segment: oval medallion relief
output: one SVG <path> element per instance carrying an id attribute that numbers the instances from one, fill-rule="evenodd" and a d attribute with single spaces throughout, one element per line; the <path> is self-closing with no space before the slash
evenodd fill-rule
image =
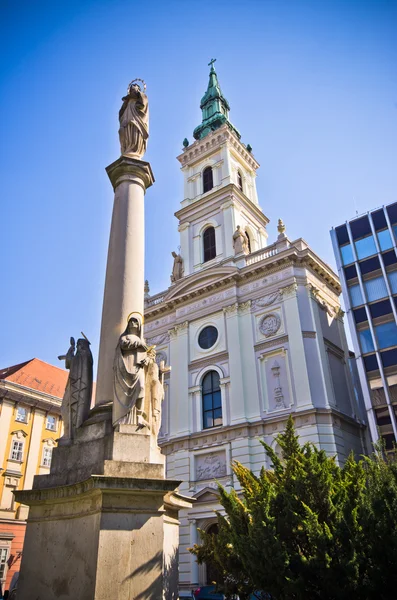
<path id="1" fill-rule="evenodd" d="M 270 337 L 276 334 L 279 329 L 281 325 L 281 320 L 279 315 L 275 313 L 271 313 L 264 316 L 261 320 L 259 324 L 259 328 L 260 332 L 266 336 L 264 337 Z"/>

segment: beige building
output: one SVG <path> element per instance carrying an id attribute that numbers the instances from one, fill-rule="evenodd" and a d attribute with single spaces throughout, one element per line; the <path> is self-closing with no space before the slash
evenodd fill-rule
<path id="1" fill-rule="evenodd" d="M 52 451 L 62 433 L 62 425 L 60 415 L 60 407 L 68 375 L 66 371 L 35 358 L 27 362 L 0 370 L 0 581 L 4 590 L 8 589 L 13 573 L 19 570 L 26 524 L 28 508 L 15 502 L 13 490 L 31 489 L 34 475 L 49 473 Z"/>

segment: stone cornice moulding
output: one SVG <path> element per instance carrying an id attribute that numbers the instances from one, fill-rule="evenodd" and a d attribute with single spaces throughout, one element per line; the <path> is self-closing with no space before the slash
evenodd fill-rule
<path id="1" fill-rule="evenodd" d="M 191 371 L 201 370 L 205 368 L 210 366 L 217 365 L 220 370 L 224 370 L 219 367 L 219 365 L 224 362 L 227 362 L 229 358 L 228 352 L 223 351 L 212 355 L 208 357 L 194 360 L 189 363 L 188 370 Z"/>
<path id="2" fill-rule="evenodd" d="M 37 406 L 39 409 L 41 403 L 46 406 L 49 405 L 55 409 L 60 408 L 62 402 L 61 398 L 49 394 L 35 389 L 23 386 L 17 383 L 5 380 L 0 380 L 0 397 L 11 402 L 25 404 L 29 406 Z"/>
<path id="3" fill-rule="evenodd" d="M 162 438 L 160 445 L 164 454 L 168 455 L 181 450 L 193 451 L 210 448 L 214 451 L 235 439 L 269 436 L 274 436 L 285 429 L 289 413 L 293 416 L 295 425 L 298 429 L 309 425 L 332 425 L 334 418 L 344 427 L 350 429 L 359 427 L 364 431 L 365 425 L 361 421 L 341 412 L 336 408 L 318 408 L 312 407 L 297 412 L 289 410 L 278 413 L 266 414 L 262 419 L 251 422 L 246 422 L 236 425 L 229 425 L 212 431 L 206 430 L 195 432 L 187 436 L 169 439 Z"/>
<path id="4" fill-rule="evenodd" d="M 180 232 L 184 231 L 190 227 L 190 222 L 184 222 L 178 226 L 178 231 Z"/>
<path id="5" fill-rule="evenodd" d="M 275 337 L 271 340 L 255 344 L 254 347 L 255 352 L 259 352 L 271 348 L 280 347 L 280 350 L 284 344 L 288 343 L 289 340 L 288 335 L 280 335 L 282 336 Z"/>
<path id="6" fill-rule="evenodd" d="M 187 219 L 193 220 L 201 218 L 208 213 L 209 208 L 213 204 L 215 208 L 219 208 L 230 198 L 242 205 L 249 214 L 253 215 L 253 218 L 266 227 L 269 222 L 269 220 L 257 204 L 254 204 L 238 187 L 234 182 L 224 185 L 216 186 L 210 191 L 200 195 L 196 198 L 189 199 L 185 198 L 183 202 L 190 200 L 188 204 L 182 206 L 179 210 L 174 213 L 176 218 L 180 221 Z"/>
<path id="7" fill-rule="evenodd" d="M 224 147 L 229 151 L 233 149 L 240 159 L 245 161 L 247 170 L 251 169 L 255 171 L 260 166 L 252 154 L 247 151 L 246 148 L 230 130 L 226 124 L 203 138 L 194 142 L 183 151 L 183 153 L 177 156 L 177 160 L 184 166 L 190 166 L 195 163 L 202 160 L 208 155 L 210 155 Z"/>
<path id="8" fill-rule="evenodd" d="M 237 282 L 237 284 L 244 285 L 245 281 L 249 282 L 253 282 L 263 277 L 267 277 L 285 270 L 286 268 L 299 266 L 312 272 L 310 267 L 306 262 L 307 256 L 297 262 L 297 250 L 292 246 L 288 250 L 265 259 L 242 269 L 234 268 L 235 273 L 218 280 L 212 284 L 184 293 L 181 291 L 180 297 L 166 299 L 162 302 L 148 307 L 145 312 L 146 322 L 151 318 L 161 313 L 172 311 L 175 307 L 176 303 L 183 303 L 192 298 L 206 294 L 212 289 L 229 286 L 231 282 Z M 186 279 L 200 274 L 203 275 L 206 271 L 201 271 L 198 273 L 192 274 L 181 280 L 178 289 L 184 287 L 188 288 L 189 283 Z M 222 263 L 218 263 L 213 269 L 218 270 L 225 267 Z M 314 272 L 315 277 L 321 277 L 321 274 Z M 335 282 L 341 287 L 335 275 Z M 334 288 L 332 293 L 339 293 L 339 288 L 336 292 Z M 325 285 L 330 286 L 329 282 L 326 280 Z M 173 293 L 177 292 L 174 287 Z M 229 260 L 225 258 L 225 263 Z"/>

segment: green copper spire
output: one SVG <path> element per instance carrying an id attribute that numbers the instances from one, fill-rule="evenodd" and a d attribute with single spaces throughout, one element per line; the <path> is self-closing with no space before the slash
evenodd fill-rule
<path id="1" fill-rule="evenodd" d="M 241 135 L 229 120 L 229 113 L 230 107 L 220 88 L 216 72 L 214 66 L 216 59 L 212 59 L 208 66 L 211 66 L 208 88 L 206 92 L 201 100 L 200 107 L 202 111 L 202 123 L 194 130 L 193 135 L 196 140 L 203 138 L 211 132 L 219 128 L 226 123 L 229 127 L 237 136 L 240 140 Z"/>

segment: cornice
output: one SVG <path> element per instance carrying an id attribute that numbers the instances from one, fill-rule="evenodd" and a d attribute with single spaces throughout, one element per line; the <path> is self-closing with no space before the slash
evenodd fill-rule
<path id="1" fill-rule="evenodd" d="M 175 212 L 175 217 L 180 221 L 179 226 L 183 225 L 185 221 L 190 221 L 195 217 L 200 215 L 193 214 L 202 212 L 207 214 L 209 209 L 209 205 L 213 204 L 216 207 L 222 208 L 222 205 L 229 202 L 239 202 L 243 208 L 266 227 L 269 222 L 269 220 L 259 207 L 246 197 L 234 183 L 226 184 L 228 185 L 213 188 L 213 191 L 207 193 L 200 198 L 192 201 Z"/>
<path id="2" fill-rule="evenodd" d="M 221 352 L 208 357 L 207 357 L 190 362 L 188 369 L 190 371 L 195 370 L 199 370 L 208 366 L 214 365 L 228 360 L 229 356 L 228 352 Z"/>
<path id="3" fill-rule="evenodd" d="M 227 125 L 223 126 L 201 139 L 196 141 L 186 148 L 177 158 L 183 167 L 190 166 L 193 164 L 218 150 L 221 146 L 226 144 L 233 148 L 236 153 L 245 161 L 247 166 L 255 172 L 260 166 L 252 154 L 248 152 L 244 144 L 240 142 Z"/>
<path id="4" fill-rule="evenodd" d="M 254 349 L 257 353 L 264 350 L 268 350 L 269 348 L 273 348 L 281 346 L 284 344 L 288 343 L 289 340 L 288 335 L 284 335 L 275 338 L 271 340 L 262 342 L 255 345 L 254 344 Z"/>
<path id="5" fill-rule="evenodd" d="M 27 404 L 25 405 L 36 407 L 48 412 L 50 410 L 55 413 L 59 413 L 62 402 L 62 399 L 31 388 L 25 387 L 17 383 L 4 380 L 0 380 L 0 400 L 7 400 L 14 403 Z"/>
<path id="6" fill-rule="evenodd" d="M 233 284 L 240 284 L 252 282 L 261 277 L 266 277 L 284 270 L 288 267 L 303 267 L 316 277 L 320 278 L 334 294 L 339 295 L 341 291 L 339 280 L 329 267 L 325 270 L 323 262 L 315 256 L 310 249 L 299 250 L 292 244 L 288 249 L 245 267 L 241 269 L 227 267 L 223 264 L 219 263 L 207 270 L 203 270 L 184 278 L 178 282 L 178 288 L 173 288 L 171 293 L 177 297 L 167 298 L 169 290 L 162 296 L 163 300 L 145 310 L 146 323 L 159 314 L 172 311 L 178 306 L 185 304 L 194 298 L 203 297 L 212 293 L 215 289 L 219 291 Z M 229 269 L 229 273 L 223 278 L 217 279 L 193 290 L 188 290 L 188 286 L 200 275 L 204 278 L 216 274 L 222 269 Z M 178 290 L 181 290 L 181 295 L 176 296 Z M 317 264 L 318 268 L 314 269 L 312 264 Z M 186 292 L 182 293 L 185 287 Z"/>
<path id="7" fill-rule="evenodd" d="M 205 430 L 167 440 L 164 438 L 158 441 L 164 455 L 179 451 L 193 451 L 204 448 L 218 448 L 237 438 L 248 438 L 275 435 L 284 431 L 289 416 L 291 413 L 297 428 L 313 425 L 336 425 L 340 427 L 358 429 L 362 430 L 367 426 L 350 416 L 345 414 L 334 408 L 317 408 L 313 407 L 300 411 L 288 411 L 281 415 L 267 415 L 261 419 L 250 422 L 245 422 L 237 425 L 221 427 L 213 430 Z"/>

